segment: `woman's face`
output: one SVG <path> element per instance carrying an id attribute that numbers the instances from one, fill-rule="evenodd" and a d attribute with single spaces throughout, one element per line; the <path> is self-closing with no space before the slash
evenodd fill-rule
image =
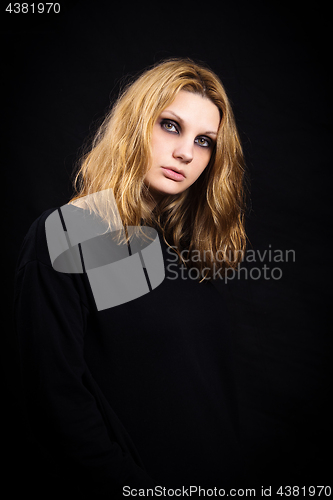
<path id="1" fill-rule="evenodd" d="M 145 182 L 157 202 L 164 195 L 174 195 L 182 193 L 193 184 L 208 165 L 216 139 L 220 121 L 220 115 L 218 107 L 210 100 L 197 94 L 181 90 L 174 101 L 162 111 L 153 128 L 152 137 L 152 157 L 150 167 L 145 178 Z"/>

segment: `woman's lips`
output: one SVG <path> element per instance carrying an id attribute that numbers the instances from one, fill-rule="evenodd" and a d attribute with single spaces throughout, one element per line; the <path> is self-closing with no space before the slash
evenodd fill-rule
<path id="1" fill-rule="evenodd" d="M 165 176 L 171 179 L 176 181 L 180 181 L 184 179 L 185 178 L 184 174 L 181 173 L 171 169 L 171 168 L 166 167 L 162 167 L 163 171 Z"/>

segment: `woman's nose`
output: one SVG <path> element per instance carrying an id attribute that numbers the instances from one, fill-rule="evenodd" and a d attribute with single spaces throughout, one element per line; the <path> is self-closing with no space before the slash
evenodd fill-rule
<path id="1" fill-rule="evenodd" d="M 191 141 L 189 141 L 183 140 L 180 144 L 178 143 L 174 150 L 173 155 L 174 158 L 179 160 L 185 163 L 190 163 L 193 159 L 193 142 L 191 138 Z"/>

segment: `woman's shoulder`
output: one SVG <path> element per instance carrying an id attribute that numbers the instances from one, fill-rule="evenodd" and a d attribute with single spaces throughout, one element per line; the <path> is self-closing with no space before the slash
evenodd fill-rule
<path id="1" fill-rule="evenodd" d="M 38 261 L 46 265 L 51 266 L 50 257 L 46 238 L 45 223 L 49 216 L 53 213 L 58 210 L 59 207 L 54 207 L 46 210 L 39 215 L 31 224 L 22 242 L 17 263 L 17 272 L 30 262 Z"/>
<path id="2" fill-rule="evenodd" d="M 91 297 L 86 295 L 85 280 L 81 279 L 82 275 L 77 248 L 72 247 L 69 241 L 63 215 L 76 209 L 68 205 L 50 208 L 41 213 L 31 224 L 23 240 L 17 261 L 15 272 L 15 297 L 22 293 L 35 294 L 47 292 L 50 297 L 58 296 L 57 301 L 70 296 L 73 303 L 73 297 L 79 298 L 81 303 L 90 308 Z M 61 264 L 64 269 L 58 269 Z"/>
<path id="3" fill-rule="evenodd" d="M 83 241 L 91 239 L 97 235 L 102 235 L 108 230 L 108 226 L 102 218 L 91 210 L 88 204 L 84 203 L 85 200 L 79 200 L 61 206 L 47 209 L 38 217 L 33 221 L 26 234 L 21 246 L 17 263 L 16 269 L 20 271 L 28 262 L 38 262 L 47 266 L 52 267 L 57 271 L 69 273 L 82 273 L 80 258 L 79 244 Z"/>

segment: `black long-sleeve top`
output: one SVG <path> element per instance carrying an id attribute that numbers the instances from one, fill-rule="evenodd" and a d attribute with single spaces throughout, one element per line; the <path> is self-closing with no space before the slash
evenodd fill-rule
<path id="1" fill-rule="evenodd" d="M 118 306 L 98 312 L 86 274 L 64 274 L 54 270 L 51 264 L 45 236 L 45 219 L 55 209 L 50 209 L 40 216 L 32 225 L 23 243 L 17 267 L 15 294 L 15 319 L 27 413 L 32 434 L 43 450 L 68 474 L 72 474 L 76 481 L 92 491 L 110 492 L 125 485 L 137 488 L 160 486 L 172 487 L 195 485 L 208 488 L 233 486 L 240 477 L 240 469 L 237 433 L 237 402 L 233 377 L 233 354 L 224 299 L 209 280 L 200 283 L 180 267 L 160 236 L 166 272 L 165 280 L 148 294 Z"/>

